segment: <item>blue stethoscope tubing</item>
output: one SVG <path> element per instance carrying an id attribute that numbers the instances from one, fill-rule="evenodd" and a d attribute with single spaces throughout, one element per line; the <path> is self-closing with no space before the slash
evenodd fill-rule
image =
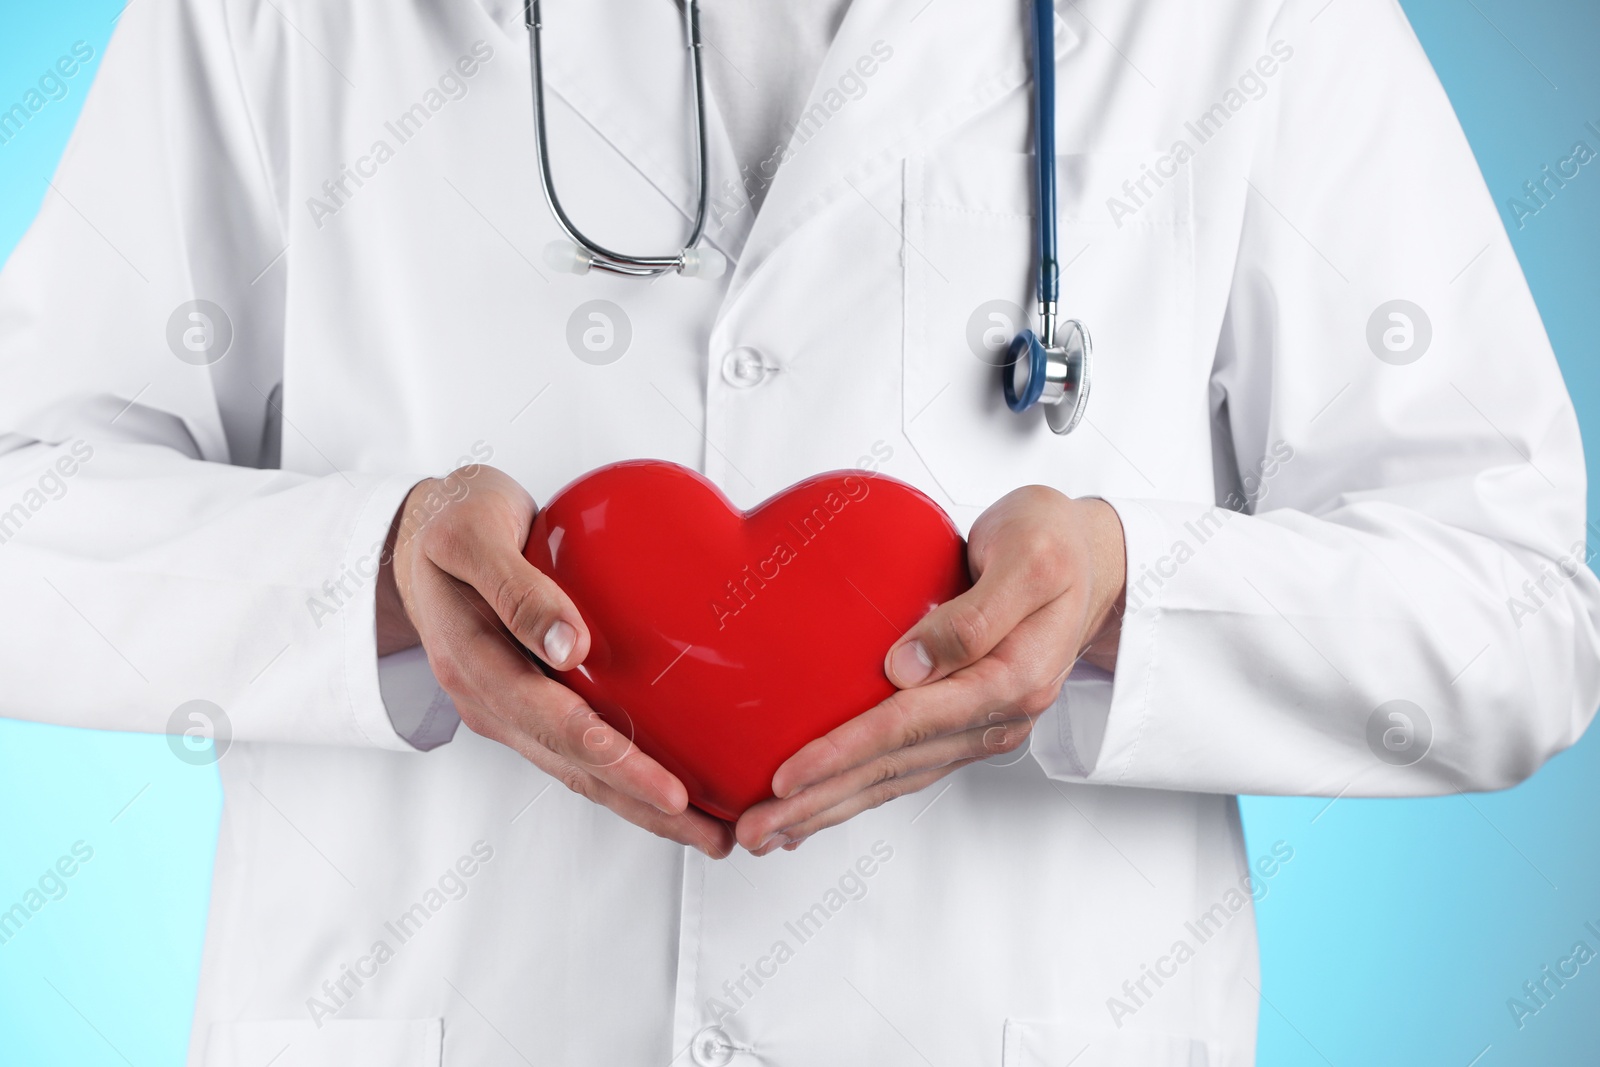
<path id="1" fill-rule="evenodd" d="M 1039 404 L 1045 407 L 1047 423 L 1056 434 L 1068 434 L 1081 422 L 1089 393 L 1092 345 L 1086 328 L 1076 319 L 1060 323 L 1059 345 L 1057 318 L 1060 284 L 1058 234 L 1054 6 L 1052 0 L 1035 0 L 1033 19 L 1033 57 L 1037 255 L 1037 295 L 1041 330 L 1023 329 L 1011 343 L 1002 372 L 1002 388 L 1008 407 L 1019 414 Z"/>
<path id="2" fill-rule="evenodd" d="M 1036 0 L 1034 24 L 1034 81 L 1036 97 L 1035 125 L 1038 211 L 1038 299 L 1041 306 L 1058 304 L 1060 274 L 1057 256 L 1058 239 L 1055 111 L 1056 105 L 1054 38 L 1054 10 L 1052 0 Z"/>

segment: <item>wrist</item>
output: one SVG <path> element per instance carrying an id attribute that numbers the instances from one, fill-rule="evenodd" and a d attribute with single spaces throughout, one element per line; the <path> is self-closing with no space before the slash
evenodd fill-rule
<path id="1" fill-rule="evenodd" d="M 1080 654 L 1083 660 L 1106 671 L 1114 671 L 1126 598 L 1126 543 L 1121 521 L 1114 507 L 1097 497 L 1079 501 L 1086 508 L 1089 567 L 1090 611 L 1084 647 Z"/>
<path id="2" fill-rule="evenodd" d="M 403 523 L 412 494 L 408 495 L 390 526 L 381 556 L 375 591 L 375 621 L 377 654 L 382 657 L 413 647 L 421 643 L 420 636 L 412 623 L 400 592 L 396 574 L 395 560 Z"/>

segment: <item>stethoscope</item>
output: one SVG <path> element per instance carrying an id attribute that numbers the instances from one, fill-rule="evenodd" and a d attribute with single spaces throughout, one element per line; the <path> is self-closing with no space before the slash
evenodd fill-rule
<path id="1" fill-rule="evenodd" d="M 1052 0 L 1034 0 L 1034 47 L 1035 127 L 1037 175 L 1037 290 L 1040 330 L 1024 329 L 1011 341 L 1002 371 L 1002 387 L 1007 406 L 1018 414 L 1042 404 L 1051 431 L 1069 434 L 1081 421 L 1090 390 L 1091 337 L 1078 320 L 1058 321 L 1059 279 L 1056 188 L 1054 10 Z M 554 188 L 547 135 L 543 69 L 541 0 L 524 0 L 532 73 L 535 136 L 541 185 L 546 203 L 565 237 L 545 248 L 544 260 L 556 270 L 583 275 L 591 270 L 635 278 L 653 278 L 668 274 L 714 279 L 726 272 L 727 259 L 717 250 L 702 247 L 708 203 L 706 113 L 699 0 L 678 0 L 683 8 L 692 80 L 697 196 L 695 220 L 685 246 L 674 255 L 634 256 L 610 250 L 585 236 L 564 210 Z"/>

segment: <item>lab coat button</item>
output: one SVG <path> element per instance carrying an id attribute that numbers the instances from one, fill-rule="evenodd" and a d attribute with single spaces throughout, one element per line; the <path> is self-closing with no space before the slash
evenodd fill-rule
<path id="1" fill-rule="evenodd" d="M 735 1049 L 727 1033 L 718 1026 L 707 1026 L 697 1033 L 691 1043 L 691 1054 L 694 1062 L 702 1067 L 724 1067 L 731 1062 Z"/>
<path id="2" fill-rule="evenodd" d="M 749 388 L 759 384 L 765 380 L 772 368 L 762 353 L 751 347 L 742 347 L 731 350 L 723 359 L 722 370 L 723 379 L 730 385 L 736 388 Z"/>

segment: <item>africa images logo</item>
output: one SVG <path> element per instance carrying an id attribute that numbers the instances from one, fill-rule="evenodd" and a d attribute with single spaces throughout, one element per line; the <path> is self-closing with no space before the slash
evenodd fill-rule
<path id="1" fill-rule="evenodd" d="M 169 748 L 179 760 L 192 766 L 207 766 L 218 761 L 226 754 L 232 739 L 231 721 L 224 710 L 213 702 L 197 698 L 178 706 L 169 717 L 166 731 Z"/>
<path id="2" fill-rule="evenodd" d="M 572 313 L 566 326 L 566 338 L 569 349 L 580 361 L 593 366 L 604 366 L 617 362 L 627 353 L 633 338 L 632 323 L 625 311 L 612 301 L 597 299 L 580 304 Z"/>
<path id="3" fill-rule="evenodd" d="M 229 316 L 221 306 L 210 300 L 196 299 L 179 305 L 170 315 L 166 328 L 166 337 L 169 349 L 178 360 L 193 366 L 209 366 L 221 360 L 231 348 L 234 337 L 233 325 Z"/>
<path id="4" fill-rule="evenodd" d="M 1434 737 L 1431 719 L 1421 707 L 1409 700 L 1397 699 L 1382 704 L 1369 715 L 1366 726 L 1366 738 L 1369 749 L 1381 762 L 1398 767 L 1409 767 L 1421 761 L 1431 749 Z"/>
<path id="5" fill-rule="evenodd" d="M 1408 300 L 1398 299 L 1386 302 L 1374 310 L 1367 323 L 1366 337 L 1369 348 L 1378 359 L 1390 365 L 1403 366 L 1416 362 L 1426 353 L 1432 343 L 1433 332 L 1430 318 L 1420 306 Z"/>

